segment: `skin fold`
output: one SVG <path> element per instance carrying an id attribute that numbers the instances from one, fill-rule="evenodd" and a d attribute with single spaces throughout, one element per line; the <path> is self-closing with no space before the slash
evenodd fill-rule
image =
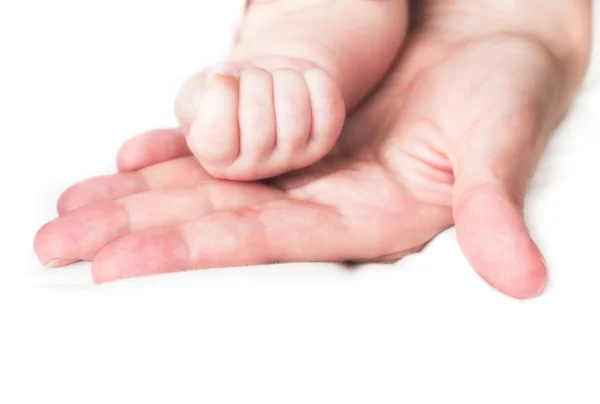
<path id="1" fill-rule="evenodd" d="M 193 269 L 298 261 L 349 261 L 392 262 L 420 249 L 443 230 L 455 224 L 459 245 L 472 267 L 492 286 L 516 299 L 538 296 L 547 284 L 547 267 L 523 220 L 523 204 L 527 186 L 550 135 L 566 111 L 584 75 L 590 54 L 590 2 L 509 2 L 433 1 L 412 2 L 410 31 L 403 48 L 385 80 L 346 119 L 343 129 L 331 152 L 313 165 L 262 181 L 246 182 L 214 178 L 192 154 L 183 129 L 159 130 L 140 135 L 125 143 L 118 154 L 119 174 L 89 179 L 66 190 L 58 201 L 59 217 L 41 228 L 35 238 L 35 249 L 41 261 L 56 266 L 76 260 L 93 260 L 92 272 L 95 282 Z M 561 35 L 549 34 L 561 29 Z"/>

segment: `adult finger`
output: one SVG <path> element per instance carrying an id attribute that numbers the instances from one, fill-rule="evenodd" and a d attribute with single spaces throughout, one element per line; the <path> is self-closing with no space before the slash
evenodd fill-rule
<path id="1" fill-rule="evenodd" d="M 169 160 L 190 155 L 191 153 L 187 145 L 184 135 L 180 129 L 160 129 L 141 134 L 125 142 L 121 147 L 117 154 L 117 164 L 119 171 L 126 172 L 134 171 L 155 164 Z"/>
<path id="2" fill-rule="evenodd" d="M 288 200 L 279 200 L 239 209 L 212 214 L 193 221 L 174 226 L 146 230 L 132 233 L 108 245 L 96 257 L 92 267 L 93 281 L 100 283 L 126 278 L 195 269 L 261 264 L 279 262 L 304 262 L 308 261 L 327 262 L 363 258 L 363 254 L 370 253 L 369 236 L 361 233 L 335 208 L 311 203 Z"/>
<path id="3" fill-rule="evenodd" d="M 97 177 L 83 181 L 68 188 L 59 198 L 57 204 L 57 208 L 59 215 L 91 203 L 111 200 L 146 191 L 163 188 L 189 187 L 197 185 L 201 182 L 212 179 L 195 158 L 189 157 L 167 161 L 150 166 L 134 172 L 123 172 L 112 175 Z"/>
<path id="4" fill-rule="evenodd" d="M 159 189 L 114 200 L 94 203 L 64 214 L 41 228 L 36 235 L 34 245 L 36 252 L 43 263 L 73 260 L 90 260 L 108 243 L 133 231 L 159 226 L 169 226 L 192 220 L 207 214 L 226 209 L 233 209 L 283 197 L 283 193 L 272 188 L 250 184 L 227 182 L 206 182 L 192 188 Z"/>
<path id="5" fill-rule="evenodd" d="M 432 69 L 422 76 L 411 92 L 401 117 L 406 133 L 418 131 L 423 133 L 398 139 L 426 139 L 442 152 L 423 154 L 423 161 L 431 160 L 435 166 L 452 168 L 454 181 L 442 181 L 452 186 L 448 195 L 444 192 L 431 195 L 452 203 L 454 220 L 459 244 L 469 263 L 489 284 L 508 295 L 518 298 L 534 297 L 542 292 L 547 282 L 547 270 L 539 250 L 529 234 L 523 215 L 524 196 L 530 179 L 535 171 L 539 158 L 565 103 L 564 74 L 555 57 L 542 45 L 534 40 L 513 35 L 498 35 L 470 42 L 453 50 Z"/>
<path id="6" fill-rule="evenodd" d="M 466 132 L 457 138 L 454 148 L 454 168 L 455 176 L 453 209 L 458 241 L 463 252 L 473 268 L 491 285 L 508 295 L 518 298 L 530 298 L 539 295 L 545 288 L 547 281 L 547 270 L 542 254 L 531 237 L 526 224 L 523 211 L 526 190 L 560 110 L 560 106 L 563 102 L 560 90 L 562 79 L 552 57 L 539 47 L 525 41 L 510 44 L 510 58 L 498 63 L 499 68 L 479 90 L 477 103 L 465 116 L 469 116 L 471 124 Z M 512 69 L 503 71 L 503 64 Z"/>

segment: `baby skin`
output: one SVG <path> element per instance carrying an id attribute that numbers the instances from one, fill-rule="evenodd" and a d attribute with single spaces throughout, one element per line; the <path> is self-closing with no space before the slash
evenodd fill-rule
<path id="1" fill-rule="evenodd" d="M 347 112 L 351 111 L 383 77 L 394 61 L 406 33 L 408 14 L 407 0 L 250 0 L 240 28 L 238 40 L 227 61 L 212 67 L 187 82 L 177 98 L 176 113 L 190 149 L 208 173 L 217 178 L 247 181 L 267 178 L 312 165 L 331 151 L 341 132 Z"/>

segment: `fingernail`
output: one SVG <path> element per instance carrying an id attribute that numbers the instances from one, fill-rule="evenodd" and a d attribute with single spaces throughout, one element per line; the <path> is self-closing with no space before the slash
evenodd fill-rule
<path id="1" fill-rule="evenodd" d="M 238 78 L 240 74 L 240 70 L 237 68 L 229 64 L 220 64 L 213 67 L 209 74 L 207 78 L 213 78 L 216 76 L 220 76 Z"/>
<path id="2" fill-rule="evenodd" d="M 541 254 L 540 256 L 540 260 L 545 270 L 544 281 L 540 283 L 538 290 L 535 293 L 534 297 L 540 296 L 546 289 L 548 284 L 547 272 L 548 272 L 547 268 L 548 268 L 547 264 L 543 256 Z"/>
<path id="3" fill-rule="evenodd" d="M 72 259 L 55 259 L 50 261 L 45 265 L 45 266 L 49 268 L 55 268 L 69 265 L 79 261 L 80 260 Z"/>

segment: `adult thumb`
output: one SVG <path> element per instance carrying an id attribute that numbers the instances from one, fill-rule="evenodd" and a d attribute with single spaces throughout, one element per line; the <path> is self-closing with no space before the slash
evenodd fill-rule
<path id="1" fill-rule="evenodd" d="M 484 280 L 503 293 L 516 298 L 530 298 L 541 294 L 547 283 L 547 268 L 541 253 L 531 237 L 525 222 L 523 210 L 527 185 L 537 166 L 549 129 L 543 115 L 523 106 L 493 120 L 478 124 L 462 145 L 456 162 L 453 213 L 459 245 L 468 261 Z"/>

